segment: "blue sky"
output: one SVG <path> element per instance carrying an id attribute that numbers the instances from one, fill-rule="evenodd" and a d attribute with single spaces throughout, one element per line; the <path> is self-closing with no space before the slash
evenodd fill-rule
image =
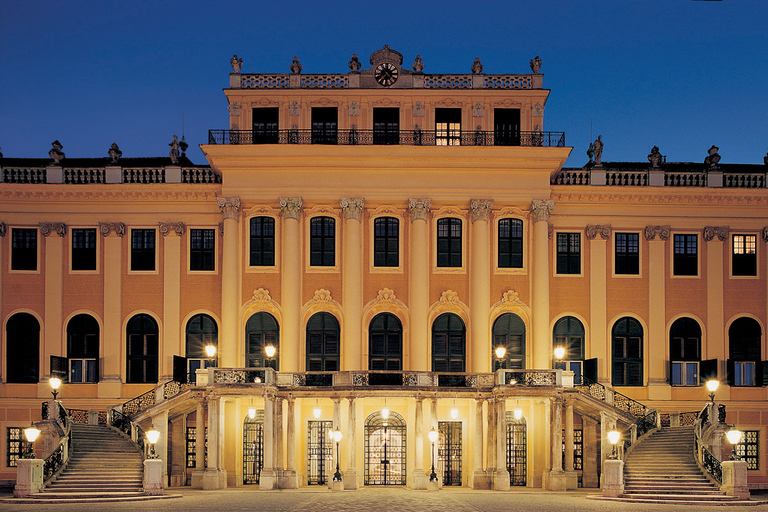
<path id="1" fill-rule="evenodd" d="M 710 144 L 719 145 L 723 163 L 761 163 L 768 149 L 768 5 L 765 0 L 692 1 L 688 0 L 544 0 L 520 2 L 515 0 L 350 2 L 345 0 L 272 2 L 134 0 L 130 2 L 0 0 L 0 148 L 6 157 L 46 157 L 52 141 L 59 139 L 68 157 L 106 156 L 111 142 L 117 142 L 125 156 L 166 156 L 173 135 L 182 133 L 182 109 L 189 157 L 196 163 L 205 163 L 198 145 L 207 141 L 207 130 L 227 128 L 228 114 L 222 89 L 228 86 L 229 59 L 235 52 L 244 60 L 244 73 L 286 72 L 294 55 L 298 55 L 306 73 L 345 72 L 352 52 L 367 66 L 368 55 L 386 44 L 403 54 L 407 66 L 420 53 L 427 73 L 468 73 L 475 57 L 480 57 L 487 73 L 529 73 L 528 60 L 540 54 L 545 87 L 551 90 L 544 117 L 545 130 L 565 131 L 567 145 L 575 147 L 566 165 L 583 166 L 589 142 L 602 133 L 605 161 L 644 161 L 652 146 L 658 145 L 669 161 L 703 161 Z"/>

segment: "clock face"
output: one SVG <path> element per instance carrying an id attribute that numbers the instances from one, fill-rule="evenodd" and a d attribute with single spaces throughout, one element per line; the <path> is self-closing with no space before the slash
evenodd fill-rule
<path id="1" fill-rule="evenodd" d="M 384 62 L 375 68 L 374 76 L 377 82 L 383 86 L 390 86 L 395 83 L 398 77 L 398 71 L 397 67 L 393 64 L 388 62 Z"/>

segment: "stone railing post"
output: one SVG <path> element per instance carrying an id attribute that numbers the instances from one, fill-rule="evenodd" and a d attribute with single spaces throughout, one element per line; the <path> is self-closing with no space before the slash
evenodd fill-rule
<path id="1" fill-rule="evenodd" d="M 750 492 L 747 483 L 747 462 L 740 460 L 733 461 L 724 461 L 721 463 L 722 471 L 722 482 L 720 490 L 725 492 L 725 495 L 737 497 L 735 498 L 746 500 L 750 498 Z"/>
<path id="2" fill-rule="evenodd" d="M 41 459 L 17 459 L 16 484 L 13 493 L 15 497 L 23 497 L 32 494 L 39 493 L 43 486 L 43 467 L 44 461 Z"/>
<path id="3" fill-rule="evenodd" d="M 622 460 L 609 459 L 603 462 L 602 485 L 602 493 L 604 497 L 620 497 L 623 495 L 624 487 L 623 469 L 624 463 Z"/>

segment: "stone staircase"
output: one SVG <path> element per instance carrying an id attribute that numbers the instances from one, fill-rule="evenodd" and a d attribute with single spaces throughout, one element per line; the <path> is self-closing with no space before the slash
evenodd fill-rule
<path id="1" fill-rule="evenodd" d="M 697 464 L 693 455 L 694 443 L 693 426 L 667 427 L 653 433 L 634 447 L 625 460 L 624 473 L 624 495 L 616 500 L 649 503 L 679 503 L 704 505 L 745 504 L 751 503 L 723 494 L 717 485 L 709 481 Z"/>
<path id="2" fill-rule="evenodd" d="M 66 467 L 59 475 L 49 482 L 41 492 L 25 498 L 12 499 L 13 503 L 27 502 L 42 503 L 75 503 L 132 501 L 163 498 L 167 498 L 172 496 L 146 496 L 143 492 L 143 459 L 135 444 L 110 428 L 102 425 L 94 425 L 72 424 L 72 454 Z"/>

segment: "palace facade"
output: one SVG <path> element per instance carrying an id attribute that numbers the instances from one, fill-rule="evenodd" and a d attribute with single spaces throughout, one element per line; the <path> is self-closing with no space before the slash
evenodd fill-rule
<path id="1" fill-rule="evenodd" d="M 58 398 L 74 417 L 115 425 L 138 440 L 152 426 L 162 433 L 155 449 L 166 462 L 168 484 L 212 488 L 253 484 L 265 489 L 332 484 L 337 468 L 344 488 L 395 484 L 427 489 L 433 464 L 439 484 L 495 489 L 523 486 L 563 489 L 599 486 L 600 466 L 612 449 L 605 434 L 616 427 L 628 444 L 636 439 L 636 423 L 651 414 L 659 425 L 691 423 L 709 400 L 703 381 L 720 379 L 715 401 L 726 406 L 725 421 L 747 432 L 740 449 L 747 458 L 751 486 L 768 485 L 766 442 L 768 418 L 765 327 L 768 320 L 768 197 L 765 166 L 720 163 L 716 147 L 704 164 L 669 163 L 654 150 L 645 163 L 603 163 L 601 141 L 584 169 L 563 169 L 570 152 L 563 133 L 543 130 L 547 96 L 537 56 L 528 75 L 487 74 L 478 58 L 467 74 L 429 75 L 420 56 L 404 67 L 402 55 L 386 46 L 372 54 L 367 68 L 353 55 L 347 74 L 304 74 L 297 58 L 287 74 L 246 74 L 235 55 L 227 89 L 229 128 L 211 131 L 202 149 L 210 165 L 193 165 L 173 142 L 170 158 L 122 158 L 66 159 L 59 143 L 47 159 L 0 158 L 0 317 L 2 321 L 0 408 L 0 480 L 13 481 L 22 428 L 41 420 L 41 402 L 50 397 L 49 376 L 65 378 Z"/>

